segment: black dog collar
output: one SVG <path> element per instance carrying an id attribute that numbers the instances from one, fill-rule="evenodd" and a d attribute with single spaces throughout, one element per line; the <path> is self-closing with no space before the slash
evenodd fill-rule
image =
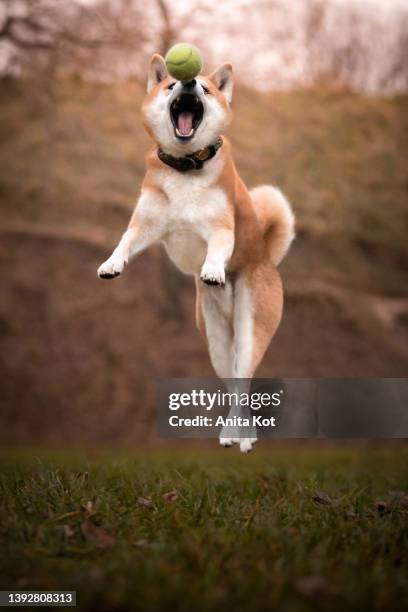
<path id="1" fill-rule="evenodd" d="M 198 170 L 203 168 L 204 163 L 214 157 L 223 143 L 221 136 L 217 141 L 217 142 L 194 153 L 180 158 L 175 157 L 164 152 L 160 148 L 157 150 L 157 154 L 160 160 L 164 163 L 180 172 L 185 172 L 191 170 Z"/>

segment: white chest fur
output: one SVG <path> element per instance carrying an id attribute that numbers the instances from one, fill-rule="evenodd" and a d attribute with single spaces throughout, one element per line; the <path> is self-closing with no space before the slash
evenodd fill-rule
<path id="1" fill-rule="evenodd" d="M 156 177 L 168 200 L 164 222 L 163 242 L 169 255 L 174 262 L 183 272 L 193 274 L 199 272 L 205 260 L 208 240 L 215 222 L 220 215 L 224 214 L 227 208 L 227 201 L 225 193 L 221 188 L 214 186 L 216 179 L 220 172 L 222 161 L 216 158 L 207 163 L 202 170 L 186 174 L 163 171 Z"/>

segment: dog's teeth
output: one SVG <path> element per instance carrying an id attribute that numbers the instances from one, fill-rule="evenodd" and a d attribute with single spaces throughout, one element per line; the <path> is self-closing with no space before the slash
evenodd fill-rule
<path id="1" fill-rule="evenodd" d="M 179 136 L 185 137 L 187 136 L 191 136 L 193 134 L 194 130 L 194 128 L 192 128 L 188 134 L 181 134 L 179 130 L 178 129 L 177 127 L 176 130 L 176 134 Z"/>

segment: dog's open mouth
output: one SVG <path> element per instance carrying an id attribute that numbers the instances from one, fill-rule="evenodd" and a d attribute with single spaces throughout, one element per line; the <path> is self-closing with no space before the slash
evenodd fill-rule
<path id="1" fill-rule="evenodd" d="M 204 108 L 202 103 L 196 95 L 192 94 L 180 94 L 172 103 L 170 107 L 170 115 L 175 131 L 177 137 L 184 140 L 192 138 L 202 119 L 204 112 Z"/>

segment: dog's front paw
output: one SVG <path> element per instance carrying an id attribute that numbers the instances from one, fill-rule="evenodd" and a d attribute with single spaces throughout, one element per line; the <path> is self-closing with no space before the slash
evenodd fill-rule
<path id="1" fill-rule="evenodd" d="M 205 262 L 202 268 L 200 276 L 201 280 L 205 283 L 209 285 L 216 286 L 225 286 L 225 270 L 218 265 L 206 262 Z"/>
<path id="2" fill-rule="evenodd" d="M 122 258 L 112 255 L 109 259 L 102 263 L 97 272 L 99 278 L 104 279 L 110 279 L 114 278 L 118 276 L 122 273 L 125 266 L 127 262 Z"/>
<path id="3" fill-rule="evenodd" d="M 246 454 L 252 451 L 257 441 L 257 438 L 241 438 L 240 441 L 240 450 L 241 452 Z"/>

